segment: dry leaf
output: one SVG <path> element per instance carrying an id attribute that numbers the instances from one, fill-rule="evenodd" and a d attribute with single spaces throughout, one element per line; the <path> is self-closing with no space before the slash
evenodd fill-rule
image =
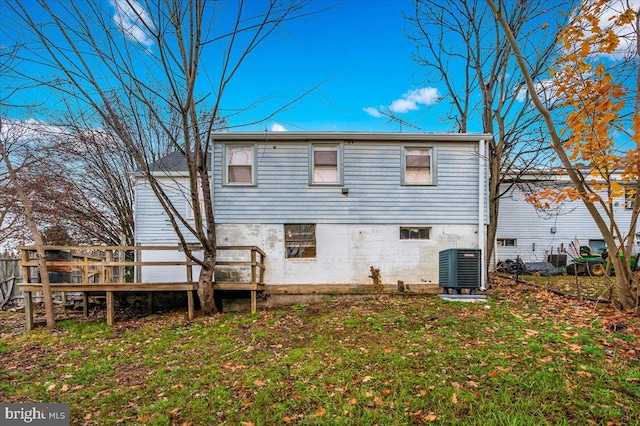
<path id="1" fill-rule="evenodd" d="M 365 376 L 362 380 L 363 384 L 364 383 L 368 382 L 372 380 L 372 376 Z"/>
<path id="2" fill-rule="evenodd" d="M 52 384 L 48 386 L 47 390 L 48 392 L 52 391 L 56 388 L 56 384 Z"/>
<path id="3" fill-rule="evenodd" d="M 378 396 L 377 396 L 374 398 L 374 402 L 378 405 L 384 405 L 384 401 Z"/>
<path id="4" fill-rule="evenodd" d="M 321 417 L 325 415 L 326 415 L 326 410 L 322 407 L 318 409 L 315 414 L 312 415 L 312 417 Z"/>
<path id="5" fill-rule="evenodd" d="M 179 412 L 180 408 L 177 408 L 173 409 L 170 413 L 170 417 L 173 418 L 177 417 L 177 416 Z"/>
<path id="6" fill-rule="evenodd" d="M 439 420 L 438 416 L 432 413 L 425 415 L 424 420 L 428 422 L 433 422 Z"/>
<path id="7" fill-rule="evenodd" d="M 389 389 L 384 389 L 382 392 L 383 395 L 389 395 L 393 392 Z"/>
<path id="8" fill-rule="evenodd" d="M 60 391 L 63 392 L 67 392 L 69 390 L 69 386 L 66 384 L 65 384 L 61 387 Z"/>
<path id="9" fill-rule="evenodd" d="M 384 353 L 389 353 L 393 350 L 392 349 L 388 347 L 384 349 Z"/>
<path id="10" fill-rule="evenodd" d="M 283 423 L 290 423 L 294 420 L 291 417 L 287 416 L 286 416 L 282 419 Z"/>
<path id="11" fill-rule="evenodd" d="M 633 377 L 629 378 L 626 378 L 625 381 L 631 383 L 640 383 L 640 377 Z"/>
<path id="12" fill-rule="evenodd" d="M 356 398 L 352 398 L 348 401 L 348 405 L 352 406 L 357 404 L 357 400 L 358 401 Z"/>
<path id="13" fill-rule="evenodd" d="M 84 418 L 86 420 L 90 420 L 92 417 L 92 413 L 89 413 L 85 415 Z"/>
<path id="14" fill-rule="evenodd" d="M 458 394 L 454 393 L 451 398 L 451 402 L 454 404 L 457 404 L 459 402 L 458 399 L 457 395 Z"/>
<path id="15" fill-rule="evenodd" d="M 256 425 L 252 422 L 241 422 L 241 425 L 244 426 L 254 426 Z"/>
<path id="16" fill-rule="evenodd" d="M 263 387 L 267 384 L 264 381 L 260 380 L 254 380 L 253 383 L 255 386 L 262 387 Z"/>
<path id="17" fill-rule="evenodd" d="M 458 382 L 451 382 L 451 386 L 457 389 L 462 389 L 463 386 Z"/>
<path id="18" fill-rule="evenodd" d="M 427 393 L 427 391 L 423 389 L 422 388 L 419 392 L 419 393 L 421 396 L 425 396 Z"/>
<path id="19" fill-rule="evenodd" d="M 576 374 L 582 377 L 589 378 L 593 375 L 585 371 L 577 371 Z"/>

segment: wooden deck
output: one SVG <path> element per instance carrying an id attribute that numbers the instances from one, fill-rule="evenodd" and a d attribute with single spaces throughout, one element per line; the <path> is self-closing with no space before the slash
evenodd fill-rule
<path id="1" fill-rule="evenodd" d="M 124 253 L 134 254 L 134 259 L 141 259 L 142 251 L 163 251 L 183 252 L 180 246 L 46 246 L 47 251 L 63 251 L 71 253 L 71 260 L 47 260 L 48 272 L 73 272 L 81 277 L 80 282 L 50 283 L 51 292 L 83 292 L 83 313 L 88 316 L 88 293 L 102 293 L 106 294 L 107 310 L 107 323 L 112 326 L 115 321 L 115 311 L 114 292 L 155 292 L 186 291 L 187 297 L 189 319 L 194 318 L 194 296 L 198 283 L 193 278 L 193 268 L 196 264 L 185 256 L 185 261 L 158 261 L 124 260 Z M 220 246 L 217 252 L 244 252 L 250 254 L 246 260 L 228 260 L 217 262 L 216 266 L 223 266 L 235 268 L 249 268 L 248 282 L 214 282 L 214 290 L 239 291 L 251 291 L 251 310 L 254 314 L 257 309 L 257 292 L 265 290 L 264 279 L 265 268 L 264 263 L 265 253 L 257 246 Z M 32 271 L 36 271 L 35 246 L 20 247 L 23 282 L 20 287 L 25 296 L 25 327 L 27 331 L 33 329 L 33 293 L 42 291 L 42 283 L 32 282 Z M 187 280 L 183 282 L 141 282 L 142 268 L 166 267 L 169 266 L 184 266 Z M 125 268 L 135 268 L 135 282 L 128 282 L 125 278 Z"/>

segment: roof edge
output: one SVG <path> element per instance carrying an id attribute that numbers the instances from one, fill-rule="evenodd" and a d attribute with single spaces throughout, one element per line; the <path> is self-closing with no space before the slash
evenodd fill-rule
<path id="1" fill-rule="evenodd" d="M 219 141 L 277 141 L 340 140 L 379 141 L 418 141 L 465 142 L 475 142 L 481 140 L 493 140 L 493 135 L 484 133 L 413 133 L 385 132 L 381 133 L 377 132 L 336 132 L 332 131 L 316 132 L 295 132 L 283 131 L 281 132 L 216 132 L 212 133 L 212 139 Z"/>

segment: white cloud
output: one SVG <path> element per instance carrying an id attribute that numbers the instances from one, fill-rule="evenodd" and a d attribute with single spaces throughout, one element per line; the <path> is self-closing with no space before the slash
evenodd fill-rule
<path id="1" fill-rule="evenodd" d="M 555 79 L 544 79 L 534 83 L 536 91 L 542 101 L 548 103 L 554 100 L 557 96 L 556 92 Z M 526 86 L 523 86 L 518 92 L 516 99 L 519 102 L 524 102 L 528 94 L 528 90 Z"/>
<path id="2" fill-rule="evenodd" d="M 441 98 L 437 88 L 421 88 L 407 91 L 400 98 L 395 100 L 388 106 L 382 106 L 378 109 L 371 107 L 363 108 L 364 112 L 374 117 L 381 117 L 383 114 L 379 111 L 386 109 L 394 113 L 405 113 L 414 110 L 418 110 L 421 105 L 432 105 L 438 102 Z"/>
<path id="3" fill-rule="evenodd" d="M 271 126 L 271 131 L 276 132 L 283 132 L 288 130 L 283 126 L 281 124 L 275 123 Z"/>
<path id="4" fill-rule="evenodd" d="M 139 3 L 134 0 L 110 0 L 111 5 L 115 8 L 113 19 L 120 30 L 124 33 L 127 38 L 134 41 L 149 49 L 154 43 L 148 32 L 147 28 L 154 28 L 153 22 L 150 16 Z"/>
<path id="5" fill-rule="evenodd" d="M 379 111 L 379 110 L 373 107 L 366 107 L 362 109 L 365 112 L 369 115 L 377 118 L 382 116 L 382 115 Z"/>
<path id="6" fill-rule="evenodd" d="M 409 111 L 419 109 L 418 105 L 413 101 L 406 99 L 399 99 L 395 100 L 388 107 L 392 112 L 401 113 L 405 113 Z"/>

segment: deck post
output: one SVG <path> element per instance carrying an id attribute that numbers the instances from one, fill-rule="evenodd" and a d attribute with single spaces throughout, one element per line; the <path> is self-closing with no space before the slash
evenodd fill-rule
<path id="1" fill-rule="evenodd" d="M 84 317 L 88 317 L 89 315 L 89 305 L 88 307 L 89 301 L 88 292 L 84 291 L 86 292 L 83 292 L 83 313 Z"/>
<path id="2" fill-rule="evenodd" d="M 29 331 L 33 330 L 34 325 L 33 318 L 33 309 L 32 296 L 32 292 L 27 291 L 24 292 L 25 320 L 25 331 Z"/>
<path id="3" fill-rule="evenodd" d="M 188 305 L 188 319 L 193 321 L 194 317 L 194 299 L 193 290 L 189 290 L 187 291 Z"/>
<path id="4" fill-rule="evenodd" d="M 257 292 L 256 290 L 252 290 L 251 293 L 251 313 L 256 313 L 257 311 Z"/>
<path id="5" fill-rule="evenodd" d="M 112 291 L 108 291 L 106 292 L 107 314 L 107 323 L 109 326 L 113 326 L 115 321 L 114 295 Z"/>

